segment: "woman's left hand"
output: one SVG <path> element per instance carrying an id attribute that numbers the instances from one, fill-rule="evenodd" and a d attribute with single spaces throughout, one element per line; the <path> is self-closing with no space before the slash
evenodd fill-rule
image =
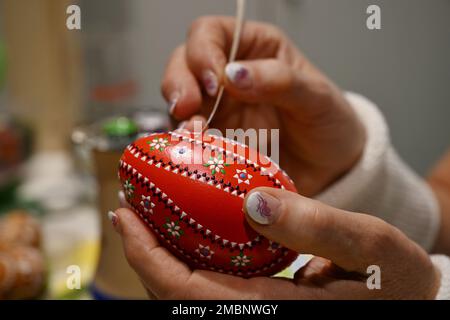
<path id="1" fill-rule="evenodd" d="M 149 293 L 150 297 L 160 299 L 434 299 L 439 288 L 440 274 L 434 267 L 426 252 L 395 228 L 380 220 L 368 215 L 343 211 L 293 193 L 276 189 L 260 188 L 254 190 L 247 196 L 244 207 L 249 224 L 262 235 L 300 253 L 308 253 L 316 256 L 303 268 L 298 271 L 293 280 L 263 277 L 247 279 L 201 270 L 192 270 L 168 252 L 132 211 L 125 209 L 116 210 L 115 227 L 122 237 L 126 256 L 130 264 L 138 274 Z M 374 265 L 379 267 L 381 278 L 380 289 L 369 289 L 367 284 L 368 274 L 368 267 Z M 261 199 L 265 199 L 271 213 L 269 217 L 259 215 L 257 203 Z"/>

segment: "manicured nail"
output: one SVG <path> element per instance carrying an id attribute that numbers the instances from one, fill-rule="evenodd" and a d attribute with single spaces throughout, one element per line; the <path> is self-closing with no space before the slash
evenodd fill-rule
<path id="1" fill-rule="evenodd" d="M 278 217 L 279 213 L 280 201 L 274 197 L 266 193 L 262 192 L 252 192 L 248 197 L 246 201 L 246 210 L 250 218 L 256 222 L 263 225 L 268 225 L 273 223 Z"/>
<path id="2" fill-rule="evenodd" d="M 111 222 L 114 228 L 115 227 L 116 227 L 118 223 L 118 217 L 114 212 L 110 211 L 108 213 L 108 218 Z"/>
<path id="3" fill-rule="evenodd" d="M 230 82 L 232 83 L 237 87 L 241 89 L 247 89 L 251 87 L 252 85 L 252 81 L 249 70 L 242 65 L 243 64 L 235 63 L 229 63 L 226 67 L 225 72 Z"/>
<path id="4" fill-rule="evenodd" d="M 203 77 L 203 83 L 207 92 L 209 96 L 213 97 L 217 95 L 218 89 L 218 80 L 216 75 L 210 70 L 208 70 L 203 72 L 202 79 Z"/>
<path id="5" fill-rule="evenodd" d="M 175 110 L 177 106 L 179 98 L 179 94 L 177 93 L 175 94 L 174 94 L 170 100 L 169 105 L 169 113 L 172 115 L 174 115 Z"/>
<path id="6" fill-rule="evenodd" d="M 125 193 L 123 191 L 119 191 L 118 193 L 118 197 L 119 203 L 121 208 L 130 208 L 130 206 L 126 199 Z"/>

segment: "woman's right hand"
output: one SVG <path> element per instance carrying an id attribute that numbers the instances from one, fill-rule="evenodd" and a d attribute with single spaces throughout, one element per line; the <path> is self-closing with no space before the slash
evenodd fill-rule
<path id="1" fill-rule="evenodd" d="M 231 46 L 235 23 L 234 18 L 216 16 L 200 18 L 193 23 L 186 42 L 175 50 L 168 64 L 162 85 L 163 95 L 170 104 L 170 112 L 177 121 L 187 121 L 197 114 L 206 117 L 210 114 L 220 84 L 224 84 L 227 94 L 211 126 L 220 130 L 241 128 L 245 130 L 250 128 L 259 129 L 280 129 L 280 164 L 292 178 L 303 195 L 314 196 L 350 170 L 359 159 L 365 144 L 365 129 L 340 90 L 308 61 L 304 56 L 280 30 L 272 25 L 254 22 L 246 22 L 243 32 L 236 63 L 227 64 L 227 56 Z M 187 122 L 188 126 L 192 126 L 192 122 Z"/>
<path id="2" fill-rule="evenodd" d="M 138 274 L 152 299 L 269 299 L 273 300 L 290 299 L 306 300 L 367 299 L 435 299 L 441 285 L 441 272 L 433 263 L 425 251 L 396 228 L 377 218 L 364 214 L 337 209 L 288 191 L 269 188 L 257 188 L 247 195 L 243 208 L 250 227 L 263 236 L 285 247 L 300 253 L 309 253 L 315 256 L 308 264 L 297 272 L 292 280 L 264 277 L 256 277 L 247 279 L 205 270 L 193 270 L 174 256 L 158 242 L 158 238 L 149 230 L 136 213 L 127 209 L 121 209 L 112 214 L 114 228 L 121 235 L 126 256 L 130 265 Z M 260 210 L 260 200 L 267 204 L 263 215 Z"/>

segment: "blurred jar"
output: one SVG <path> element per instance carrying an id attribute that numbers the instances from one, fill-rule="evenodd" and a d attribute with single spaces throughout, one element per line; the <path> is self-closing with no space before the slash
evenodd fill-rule
<path id="1" fill-rule="evenodd" d="M 100 233 L 101 246 L 96 275 L 91 287 L 91 293 L 95 299 L 139 299 L 148 297 L 138 277 L 128 264 L 123 252 L 120 237 L 114 230 L 106 215 L 109 210 L 119 207 L 118 192 L 121 188 L 117 177 L 118 163 L 123 151 L 127 145 L 143 134 L 168 130 L 168 119 L 166 115 L 148 108 L 139 109 L 127 108 L 127 115 L 106 118 L 78 128 L 73 132 L 72 139 L 74 143 L 80 169 L 86 178 L 85 186 L 91 185 L 92 189 L 86 189 L 87 196 L 96 202 L 99 208 L 98 212 L 101 229 Z M 88 182 L 94 176 L 94 181 Z"/>
<path id="2" fill-rule="evenodd" d="M 86 102 L 82 119 L 88 123 L 123 113 L 123 108 L 134 104 L 138 86 L 131 64 L 132 58 L 130 54 L 133 39 L 132 24 L 129 14 L 130 6 L 125 0 L 103 0 L 97 1 L 81 0 L 80 5 L 83 9 L 83 32 L 81 36 L 85 67 Z"/>

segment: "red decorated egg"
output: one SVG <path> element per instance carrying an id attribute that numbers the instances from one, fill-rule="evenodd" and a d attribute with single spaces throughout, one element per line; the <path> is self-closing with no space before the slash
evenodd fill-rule
<path id="1" fill-rule="evenodd" d="M 244 277 L 265 276 L 273 275 L 287 267 L 298 257 L 296 253 L 256 233 L 246 222 L 243 206 L 244 197 L 254 188 L 263 186 L 296 191 L 292 181 L 278 166 L 267 157 L 240 143 L 217 136 L 195 134 L 184 131 L 148 135 L 139 139 L 127 147 L 120 161 L 119 176 L 128 202 L 135 211 L 153 232 L 159 237 L 160 243 L 193 269 L 205 269 Z"/>

